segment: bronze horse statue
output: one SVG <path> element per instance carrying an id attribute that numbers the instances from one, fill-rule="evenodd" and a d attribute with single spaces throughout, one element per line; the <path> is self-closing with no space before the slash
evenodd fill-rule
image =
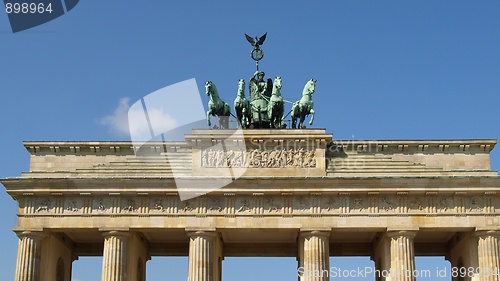
<path id="1" fill-rule="evenodd" d="M 301 99 L 293 104 L 291 112 L 292 124 L 292 128 L 297 128 L 297 119 L 300 118 L 298 126 L 299 129 L 305 128 L 303 123 L 307 115 L 311 114 L 311 118 L 309 124 L 309 125 L 313 125 L 314 115 L 315 113 L 313 109 L 314 103 L 312 100 L 312 94 L 314 93 L 315 89 L 316 80 L 312 79 L 306 83 L 303 91 Z"/>
<path id="2" fill-rule="evenodd" d="M 214 83 L 208 80 L 205 84 L 206 91 L 206 95 L 210 97 L 210 101 L 208 103 L 208 110 L 206 114 L 208 126 L 211 126 L 210 115 L 214 116 L 218 116 L 221 129 L 229 129 L 229 117 L 231 113 L 230 110 L 230 106 L 220 98 L 216 87 Z"/>
<path id="3" fill-rule="evenodd" d="M 270 128 L 282 128 L 282 122 L 284 110 L 284 101 L 281 95 L 282 84 L 282 80 L 280 76 L 277 76 L 274 81 L 273 88 L 271 96 L 269 100 L 267 111 L 270 124 Z"/>
<path id="4" fill-rule="evenodd" d="M 241 78 L 238 83 L 238 91 L 236 99 L 234 101 L 234 108 L 238 122 L 238 126 L 241 128 L 245 128 L 249 126 L 251 115 L 251 113 L 250 102 L 246 99 L 245 94 L 245 81 Z"/>

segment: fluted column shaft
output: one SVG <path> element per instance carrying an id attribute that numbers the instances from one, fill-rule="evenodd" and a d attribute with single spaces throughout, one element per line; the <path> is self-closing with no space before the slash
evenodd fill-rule
<path id="1" fill-rule="evenodd" d="M 214 253 L 215 249 L 214 240 L 216 236 L 216 232 L 212 231 L 192 231 L 194 232 L 187 232 L 190 239 L 189 250 L 188 273 L 188 281 L 215 281 L 214 270 Z"/>
<path id="2" fill-rule="evenodd" d="M 390 243 L 391 263 L 391 281 L 415 281 L 415 263 L 414 246 L 413 239 L 416 234 L 415 231 L 392 231 L 387 233 L 387 236 L 391 239 Z"/>
<path id="3" fill-rule="evenodd" d="M 301 281 L 325 281 L 330 280 L 329 256 L 329 241 L 330 231 L 305 231 L 300 234 L 301 244 L 303 248 L 301 251 L 302 257 L 302 264 L 299 270 L 299 276 Z"/>
<path id="4" fill-rule="evenodd" d="M 500 279 L 499 273 L 500 267 L 500 262 L 499 258 L 500 250 L 500 245 L 499 241 L 500 233 L 499 231 L 480 231 L 475 234 L 479 237 L 478 244 L 478 269 L 482 272 L 478 272 L 479 280 L 484 281 L 499 281 Z"/>
<path id="5" fill-rule="evenodd" d="M 103 233 L 104 239 L 104 246 L 102 266 L 102 281 L 127 281 L 127 243 L 130 236 L 129 232 L 114 231 L 111 231 Z"/>
<path id="6" fill-rule="evenodd" d="M 41 248 L 41 244 L 43 239 L 46 235 L 41 232 L 25 231 L 18 235 L 20 239 L 18 245 L 18 252 L 16 270 L 15 277 L 15 281 L 40 281 L 40 268 Z"/>

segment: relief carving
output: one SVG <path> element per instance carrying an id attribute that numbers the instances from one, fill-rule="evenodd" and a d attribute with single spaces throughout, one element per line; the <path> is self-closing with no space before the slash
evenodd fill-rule
<path id="1" fill-rule="evenodd" d="M 395 204 L 390 201 L 388 197 L 383 197 L 382 200 L 382 209 L 386 211 L 390 211 L 395 209 Z"/>
<path id="2" fill-rule="evenodd" d="M 352 209 L 356 209 L 356 211 L 362 211 L 366 208 L 363 203 L 363 199 L 361 198 L 354 198 L 353 200 Z"/>
<path id="3" fill-rule="evenodd" d="M 190 212 L 194 210 L 194 208 L 193 204 L 189 201 L 185 201 L 184 203 L 183 201 L 183 207 L 181 209 L 185 212 Z"/>
<path id="4" fill-rule="evenodd" d="M 238 212 L 242 212 L 251 211 L 250 207 L 250 203 L 248 199 L 245 199 L 241 201 L 241 205 L 237 211 Z"/>
<path id="5" fill-rule="evenodd" d="M 422 211 L 425 209 L 422 203 L 422 202 L 421 198 L 416 198 L 412 200 L 411 200 L 409 204 L 411 209 Z"/>
<path id="6" fill-rule="evenodd" d="M 307 199 L 303 199 L 305 198 L 301 196 L 296 199 L 298 202 L 298 206 L 297 210 L 300 210 L 304 211 L 308 209 L 309 209 L 308 204 L 306 200 Z"/>
<path id="7" fill-rule="evenodd" d="M 236 167 L 271 168 L 276 168 L 299 167 L 303 168 L 310 167 L 316 167 L 315 150 L 306 150 L 303 148 L 298 149 L 264 150 L 254 149 L 250 151 L 238 150 L 226 150 L 228 151 L 207 149 L 203 150 L 201 157 L 201 163 L 202 167 L 212 168 L 219 167 Z"/>
<path id="8" fill-rule="evenodd" d="M 324 204 L 324 208 L 326 211 L 330 211 L 334 209 L 335 199 L 334 199 L 330 197 L 329 199 L 328 197 L 328 201 Z"/>
<path id="9" fill-rule="evenodd" d="M 474 196 L 469 199 L 469 212 L 478 211 L 483 211 L 483 205 L 482 200 Z"/>
<path id="10" fill-rule="evenodd" d="M 51 200 L 48 198 L 43 200 L 39 203 L 38 209 L 37 207 L 36 212 L 39 212 L 44 211 L 49 212 L 49 208 L 51 203 Z"/>
<path id="11" fill-rule="evenodd" d="M 223 209 L 221 205 L 221 198 L 210 198 L 209 205 L 209 210 L 211 211 L 222 212 Z"/>
<path id="12" fill-rule="evenodd" d="M 451 200 L 449 197 L 441 197 L 438 202 L 438 209 L 444 211 L 451 210 L 453 205 L 451 202 L 450 204 Z"/>
<path id="13" fill-rule="evenodd" d="M 101 211 L 105 211 L 106 210 L 106 206 L 103 199 L 102 198 L 98 198 L 97 200 L 98 206 L 97 205 L 97 210 Z"/>
<path id="14" fill-rule="evenodd" d="M 130 212 L 134 212 L 136 210 L 135 205 L 135 200 L 131 199 L 130 199 L 126 201 L 128 202 L 126 203 L 128 203 L 124 209 L 123 210 L 123 211 Z"/>
<path id="15" fill-rule="evenodd" d="M 163 203 L 161 198 L 157 198 L 154 203 L 154 209 L 160 211 L 160 212 L 164 212 L 165 210 L 163 206 Z"/>
<path id="16" fill-rule="evenodd" d="M 67 206 L 66 210 L 72 212 L 76 212 L 80 209 L 77 208 L 77 203 L 74 199 L 73 201 L 68 202 L 68 208 Z"/>
<path id="17" fill-rule="evenodd" d="M 275 203 L 273 198 L 269 198 L 265 200 L 268 207 L 268 212 L 279 212 L 281 210 L 281 206 Z"/>

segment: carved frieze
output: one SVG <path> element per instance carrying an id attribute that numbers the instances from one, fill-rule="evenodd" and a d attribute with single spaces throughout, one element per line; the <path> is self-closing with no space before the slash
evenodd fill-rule
<path id="1" fill-rule="evenodd" d="M 172 216 L 187 215 L 221 215 L 225 216 L 252 215 L 256 216 L 265 215 L 299 216 L 304 215 L 315 216 L 319 215 L 380 214 L 459 214 L 473 213 L 477 214 L 498 212 L 496 197 L 490 195 L 440 194 L 413 195 L 401 194 L 358 194 L 340 193 L 335 195 L 320 193 L 300 194 L 286 193 L 278 194 L 254 193 L 250 195 L 239 196 L 233 193 L 229 194 L 198 197 L 187 201 L 180 201 L 178 195 L 156 196 L 145 195 L 129 196 L 110 195 L 94 196 L 90 195 L 82 196 L 47 196 L 43 197 L 27 196 L 20 201 L 21 215 L 34 215 L 38 216 L 55 215 L 124 215 L 128 214 L 147 215 L 147 214 Z"/>
<path id="2" fill-rule="evenodd" d="M 307 150 L 303 148 L 296 149 L 266 150 L 252 149 L 254 150 L 237 150 L 229 149 L 225 151 L 223 150 L 214 150 L 210 148 L 202 151 L 201 156 L 201 166 L 207 168 L 228 167 L 239 168 L 243 167 L 258 168 L 308 168 L 316 167 L 316 163 L 315 150 Z"/>

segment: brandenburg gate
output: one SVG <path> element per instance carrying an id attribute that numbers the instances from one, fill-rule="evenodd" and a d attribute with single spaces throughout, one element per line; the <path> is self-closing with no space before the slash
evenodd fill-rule
<path id="1" fill-rule="evenodd" d="M 141 149 L 152 152 L 138 155 L 132 142 L 24 142 L 30 156 L 30 170 L 20 177 L 1 180 L 10 196 L 19 203 L 18 224 L 13 230 L 20 236 L 15 281 L 70 281 L 72 261 L 81 256 L 102 256 L 102 281 L 145 281 L 147 262 L 151 256 L 188 256 L 187 281 L 220 281 L 224 257 L 247 256 L 297 257 L 298 280 L 329 280 L 329 256 L 370 256 L 379 272 L 391 272 L 376 276 L 376 280 L 414 280 L 415 256 L 446 256 L 454 270 L 467 269 L 475 272 L 452 280 L 498 280 L 500 224 L 499 175 L 490 169 L 490 154 L 497 140 L 399 140 L 347 141 L 335 140 L 323 129 L 245 129 L 242 140 L 231 139 L 234 129 L 194 130 L 179 142 L 145 143 Z M 180 201 L 178 185 L 193 195 L 191 199 Z M 216 186 L 220 182 L 228 183 L 208 193 L 204 186 Z"/>

